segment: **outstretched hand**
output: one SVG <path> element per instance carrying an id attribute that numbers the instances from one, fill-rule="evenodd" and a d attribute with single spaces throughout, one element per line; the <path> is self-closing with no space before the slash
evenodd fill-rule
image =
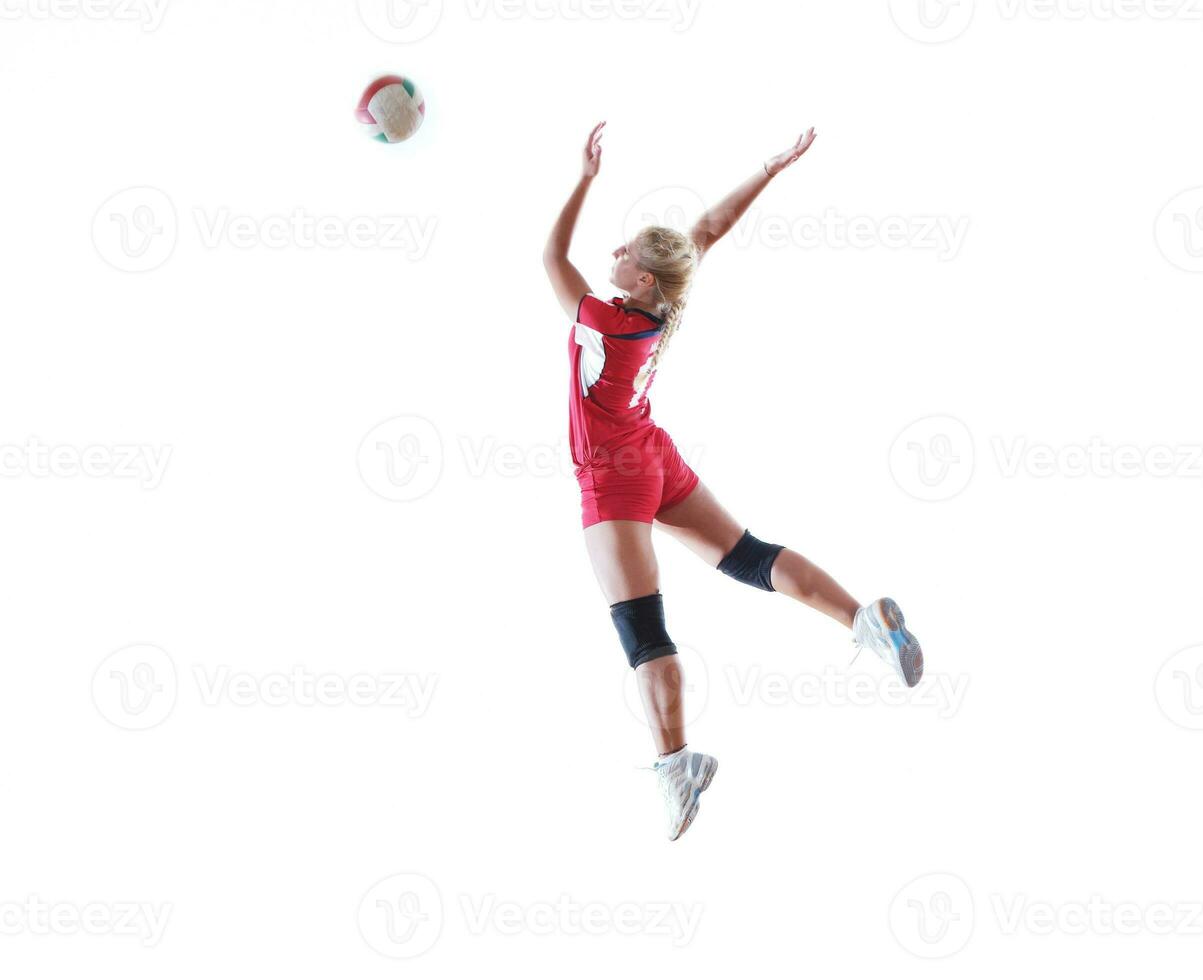
<path id="1" fill-rule="evenodd" d="M 813 127 L 800 136 L 795 144 L 787 150 L 765 161 L 765 169 L 769 176 L 774 176 L 799 159 L 810 147 L 817 136 Z"/>
<path id="2" fill-rule="evenodd" d="M 595 177 L 598 173 L 600 168 L 602 149 L 600 141 L 606 122 L 604 121 L 596 125 L 591 132 L 584 150 L 582 176 L 587 177 Z"/>

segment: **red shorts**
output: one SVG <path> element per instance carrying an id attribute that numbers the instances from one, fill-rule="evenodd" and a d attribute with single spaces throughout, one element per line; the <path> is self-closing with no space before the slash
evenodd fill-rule
<path id="1" fill-rule="evenodd" d="M 659 512 L 680 502 L 698 485 L 699 478 L 683 459 L 668 434 L 658 427 L 648 427 L 647 434 L 613 450 L 601 450 L 587 463 L 575 468 L 581 490 L 583 527 L 587 528 L 602 521 L 627 520 L 651 523 Z"/>

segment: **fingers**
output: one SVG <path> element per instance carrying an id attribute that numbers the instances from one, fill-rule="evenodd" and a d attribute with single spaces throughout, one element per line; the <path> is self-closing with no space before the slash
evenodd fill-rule
<path id="1" fill-rule="evenodd" d="M 789 162 L 791 163 L 797 160 L 807 151 L 814 141 L 816 136 L 814 128 L 812 127 L 800 136 L 794 146 L 789 153 Z"/>
<path id="2" fill-rule="evenodd" d="M 817 135 L 813 127 L 800 135 L 795 143 L 786 151 L 776 158 L 781 164 L 778 171 L 791 165 L 799 159 L 810 147 Z"/>
<path id="3" fill-rule="evenodd" d="M 603 130 L 607 121 L 602 121 L 595 126 L 591 132 L 587 144 L 587 149 L 591 155 L 598 145 Z"/>
<path id="4" fill-rule="evenodd" d="M 590 166 L 599 166 L 601 157 L 601 138 L 606 122 L 602 121 L 595 126 L 591 132 L 585 148 L 584 155 Z"/>

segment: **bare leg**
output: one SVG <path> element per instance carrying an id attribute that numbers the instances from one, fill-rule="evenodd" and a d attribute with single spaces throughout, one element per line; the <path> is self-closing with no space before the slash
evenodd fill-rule
<path id="1" fill-rule="evenodd" d="M 635 672 L 640 695 L 656 749 L 660 755 L 667 755 L 683 747 L 686 743 L 683 700 L 684 684 L 682 671 L 678 656 L 674 655 L 650 661 L 637 668 Z"/>
<path id="2" fill-rule="evenodd" d="M 651 525 L 633 521 L 606 521 L 585 529 L 586 545 L 597 579 L 608 602 L 613 604 L 659 592 L 659 573 L 651 538 Z M 679 659 L 676 655 L 649 661 L 636 669 L 636 679 L 656 750 L 663 756 L 685 745 L 685 732 L 683 699 L 684 685 Z"/>
<path id="3" fill-rule="evenodd" d="M 715 568 L 738 542 L 746 530 L 720 504 L 707 487 L 700 485 L 681 503 L 657 515 L 657 525 L 682 542 Z M 781 552 L 773 566 L 771 578 L 774 589 L 827 615 L 850 629 L 859 603 L 829 575 L 800 554 L 787 548 Z"/>
<path id="4" fill-rule="evenodd" d="M 807 605 L 835 619 L 850 630 L 856 612 L 861 605 L 827 573 L 800 554 L 787 548 L 780 553 L 771 571 L 771 581 L 775 590 Z"/>

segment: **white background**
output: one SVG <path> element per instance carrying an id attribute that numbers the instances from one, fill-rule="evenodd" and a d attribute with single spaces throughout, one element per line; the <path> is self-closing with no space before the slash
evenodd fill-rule
<path id="1" fill-rule="evenodd" d="M 1203 650 L 1199 618 L 1199 293 L 1203 246 L 1198 2 L 823 2 L 436 1 L 418 38 L 391 36 L 382 2 L 170 2 L 152 18 L 124 1 L 4 0 L 0 36 L 3 312 L 0 363 L 0 590 L 3 600 L 0 964 L 9 977 L 458 976 L 503 969 L 529 976 L 770 973 L 823 976 L 1195 975 L 1203 934 L 1197 779 Z M 760 537 L 789 544 L 825 566 L 863 600 L 892 594 L 925 645 L 928 679 L 909 697 L 837 627 L 808 610 L 729 582 L 666 539 L 659 544 L 669 623 L 691 670 L 690 744 L 722 762 L 695 826 L 680 843 L 665 842 L 648 734 L 629 706 L 629 674 L 581 544 L 577 491 L 566 461 L 567 327 L 539 263 L 544 238 L 575 180 L 585 134 L 607 118 L 603 168 L 584 210 L 572 257 L 603 296 L 610 251 L 645 213 L 714 202 L 812 124 L 820 138 L 707 261 L 653 395 L 655 412 L 722 500 Z M 428 99 L 427 125 L 409 144 L 377 145 L 352 118 L 362 86 L 384 71 L 413 76 Z M 271 220 L 296 213 L 341 227 L 426 229 L 429 239 L 315 245 Z M 153 939 L 115 924 L 126 903 L 147 903 L 168 918 Z M 167 460 L 162 475 L 119 476 L 131 451 Z M 1135 929 L 1111 925 L 1090 903 L 1138 918 Z M 932 223 L 965 231 L 955 243 L 923 231 Z M 378 900 L 401 902 L 389 936 Z M 226 220 L 267 237 L 239 245 Z"/>

